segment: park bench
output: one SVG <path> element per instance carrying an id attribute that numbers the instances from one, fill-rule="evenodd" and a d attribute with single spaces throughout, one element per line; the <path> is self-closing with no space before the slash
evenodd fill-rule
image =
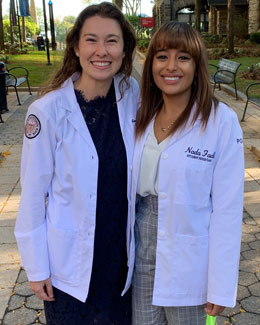
<path id="1" fill-rule="evenodd" d="M 246 104 L 244 110 L 243 116 L 241 120 L 242 121 L 244 121 L 246 112 L 248 105 L 249 102 L 251 102 L 259 106 L 260 106 L 260 99 L 258 96 L 257 98 L 254 92 L 253 95 L 251 91 L 254 90 L 258 89 L 260 96 L 260 82 L 255 82 L 257 83 L 252 83 L 247 86 L 246 91 L 246 95 L 247 99 Z"/>
<path id="2" fill-rule="evenodd" d="M 7 92 L 9 87 L 13 87 L 15 90 L 19 106 L 20 105 L 21 105 L 18 93 L 17 87 L 18 87 L 24 83 L 26 82 L 27 84 L 30 95 L 32 95 L 29 82 L 28 75 L 29 77 L 29 72 L 26 68 L 21 66 L 15 67 L 8 69 L 6 64 L 5 63 L 6 77 L 5 81 L 7 90 Z M 16 75 L 16 73 L 19 69 L 20 71 L 19 76 Z M 20 75 L 21 73 L 21 69 L 22 71 L 22 75 Z"/>
<path id="3" fill-rule="evenodd" d="M 216 68 L 218 70 L 212 75 L 211 76 L 211 80 L 214 84 L 214 91 L 217 84 L 219 86 L 219 90 L 221 90 L 221 88 L 220 84 L 234 84 L 235 89 L 236 99 L 238 99 L 237 93 L 236 80 L 236 76 L 238 69 L 239 68 L 241 64 L 237 62 L 225 59 L 221 59 L 218 64 L 219 65 L 209 64 L 210 65 Z"/>

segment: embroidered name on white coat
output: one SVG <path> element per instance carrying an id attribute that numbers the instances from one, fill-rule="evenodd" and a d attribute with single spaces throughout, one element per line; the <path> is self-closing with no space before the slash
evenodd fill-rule
<path id="1" fill-rule="evenodd" d="M 215 156 L 215 152 L 210 152 L 209 150 L 205 149 L 202 150 L 198 148 L 198 149 L 195 150 L 193 147 L 188 147 L 186 151 L 184 152 L 187 153 L 187 158 L 197 159 L 203 161 L 211 162 L 214 158 Z"/>

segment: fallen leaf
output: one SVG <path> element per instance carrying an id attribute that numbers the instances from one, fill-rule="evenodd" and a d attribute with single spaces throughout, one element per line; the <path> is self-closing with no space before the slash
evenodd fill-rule
<path id="1" fill-rule="evenodd" d="M 8 151 L 4 151 L 3 153 L 2 151 L 2 156 L 5 157 L 9 155 L 10 155 L 12 154 Z"/>

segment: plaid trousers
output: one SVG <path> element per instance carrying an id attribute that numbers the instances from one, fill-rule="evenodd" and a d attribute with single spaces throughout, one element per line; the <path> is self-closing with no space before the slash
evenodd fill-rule
<path id="1" fill-rule="evenodd" d="M 132 325 L 206 325 L 206 314 L 204 310 L 204 305 L 195 306 L 169 307 L 158 306 L 152 305 L 152 301 L 154 282 L 156 251 L 157 236 L 158 214 L 158 197 L 151 195 L 144 197 L 137 195 L 137 210 L 135 227 L 136 249 L 136 256 L 132 287 L 132 308 L 133 312 L 132 317 Z"/>

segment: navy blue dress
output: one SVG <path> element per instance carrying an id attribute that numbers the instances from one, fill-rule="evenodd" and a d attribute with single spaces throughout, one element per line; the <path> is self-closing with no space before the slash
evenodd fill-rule
<path id="1" fill-rule="evenodd" d="M 96 219 L 93 266 L 89 291 L 85 304 L 75 298 L 55 288 L 54 289 L 55 302 L 44 302 L 47 324 L 58 325 L 131 325 L 131 294 L 130 290 L 121 298 L 121 293 L 124 287 L 127 275 L 126 228 L 128 207 L 127 200 L 127 167 L 126 152 L 120 128 L 114 86 L 113 82 L 106 97 L 99 97 L 87 102 L 81 92 L 75 89 L 75 92 L 79 105 L 96 148 L 99 160 Z"/>

